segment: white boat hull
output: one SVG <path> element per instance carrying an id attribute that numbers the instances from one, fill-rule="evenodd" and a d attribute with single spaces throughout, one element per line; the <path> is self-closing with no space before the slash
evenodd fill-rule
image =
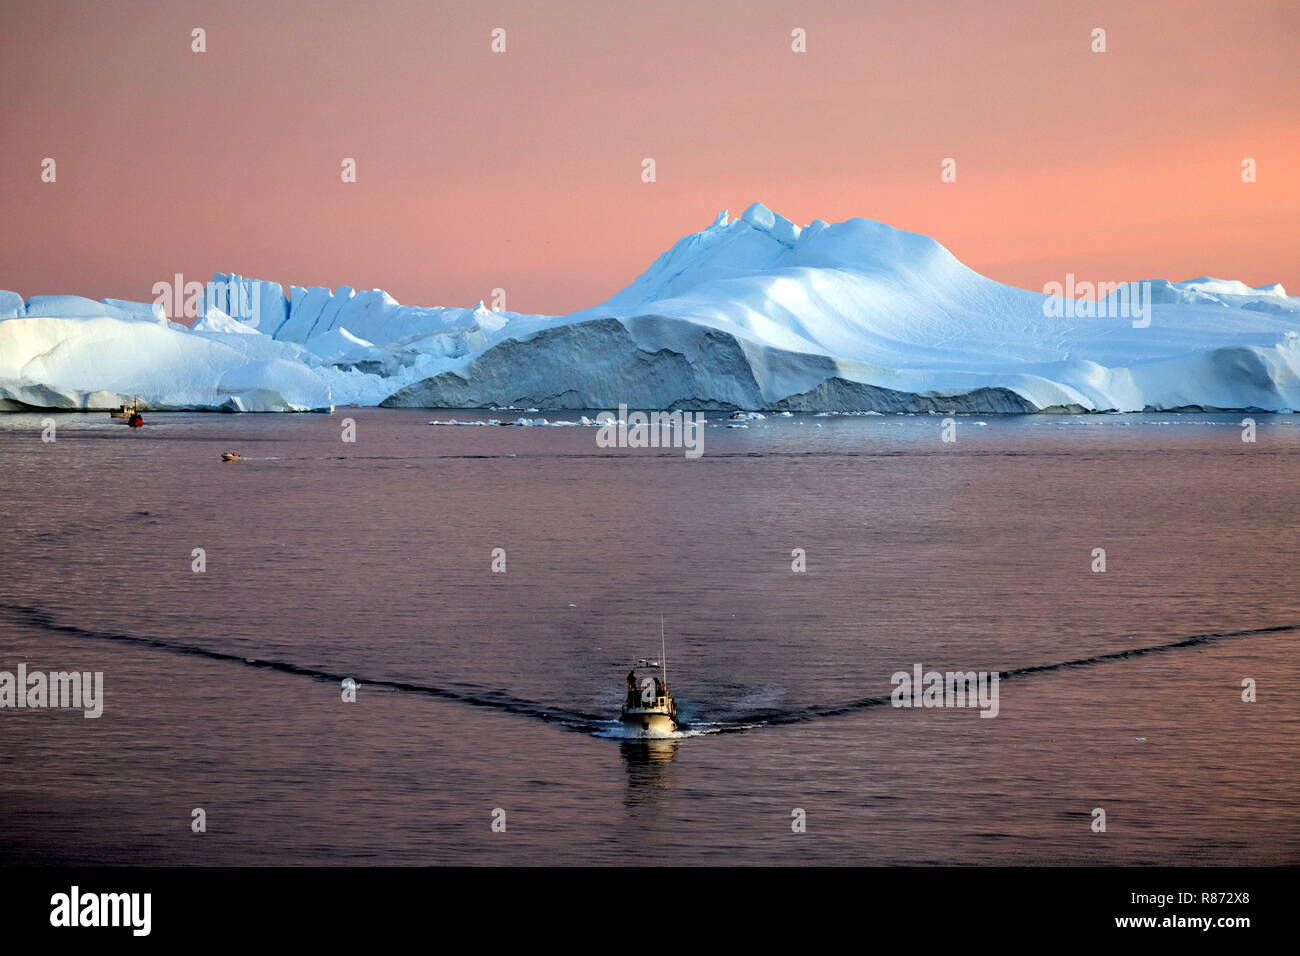
<path id="1" fill-rule="evenodd" d="M 650 738 L 662 738 L 674 736 L 678 730 L 678 724 L 674 717 L 665 713 L 626 711 L 621 715 L 620 720 L 626 729 L 635 735 Z"/>

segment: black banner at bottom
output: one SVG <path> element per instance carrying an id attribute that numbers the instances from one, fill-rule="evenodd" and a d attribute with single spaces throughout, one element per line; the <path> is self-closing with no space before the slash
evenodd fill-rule
<path id="1" fill-rule="evenodd" d="M 374 942 L 376 934 L 499 943 L 503 938 L 616 946 L 635 939 L 639 928 L 677 943 L 754 942 L 754 934 L 846 932 L 862 940 L 968 942 L 994 932 L 998 940 L 1108 937 L 1186 941 L 1194 937 L 1228 945 L 1256 929 L 1280 930 L 1295 871 L 1288 868 L 1172 868 L 1060 869 L 1048 868 L 879 869 L 665 869 L 125 868 L 19 868 L 0 870 L 0 915 L 5 939 L 75 937 L 78 942 L 180 942 L 228 939 L 298 942 Z"/>

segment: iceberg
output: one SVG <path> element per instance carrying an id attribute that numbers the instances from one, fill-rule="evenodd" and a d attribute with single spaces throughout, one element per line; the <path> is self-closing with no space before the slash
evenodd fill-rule
<path id="1" fill-rule="evenodd" d="M 735 219 L 723 210 L 707 228 L 679 239 L 626 288 L 599 305 L 559 317 L 470 308 L 405 306 L 381 289 L 302 287 L 218 272 L 207 286 L 193 328 L 169 321 L 157 304 L 0 292 L 0 408 L 101 408 L 137 394 L 149 407 L 278 411 L 317 410 L 337 404 L 542 410 L 618 408 L 911 414 L 1290 409 L 1300 407 L 1300 301 L 1278 284 L 1255 286 L 1229 279 L 1151 280 L 1102 288 L 1093 302 L 1006 286 L 971 270 L 934 239 L 864 218 L 800 225 L 756 202 Z M 1139 322 L 1123 312 L 1134 302 L 1143 309 Z"/>
<path id="2" fill-rule="evenodd" d="M 136 399 L 151 410 L 213 410 L 282 412 L 328 410 L 333 406 L 329 382 L 301 360 L 299 352 L 257 332 L 193 331 L 171 323 L 105 314 L 72 317 L 24 316 L 0 320 L 0 410 L 23 411 L 35 409 L 102 410 Z"/>
<path id="3" fill-rule="evenodd" d="M 737 220 L 722 212 L 710 227 L 679 240 L 629 286 L 598 306 L 556 318 L 517 317 L 488 337 L 488 347 L 437 374 L 396 390 L 383 404 L 441 407 L 529 404 L 544 408 L 607 408 L 622 404 L 654 408 L 991 413 L 1290 408 L 1300 394 L 1300 301 L 1277 285 L 1260 287 L 1219 279 L 1143 283 L 1148 310 L 1141 322 L 1104 317 L 1134 290 L 1120 287 L 1090 309 L 1060 308 L 1074 302 L 998 283 L 972 271 L 933 239 L 866 219 L 800 226 L 756 203 Z"/>

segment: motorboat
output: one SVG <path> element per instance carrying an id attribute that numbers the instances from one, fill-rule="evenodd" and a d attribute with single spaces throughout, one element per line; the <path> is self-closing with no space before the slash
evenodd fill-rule
<path id="1" fill-rule="evenodd" d="M 679 729 L 675 702 L 668 689 L 666 674 L 666 653 L 658 659 L 639 659 L 628 672 L 626 683 L 626 693 L 619 721 L 636 736 L 651 738 L 673 737 Z M 661 621 L 661 650 L 667 650 L 664 646 Z"/>

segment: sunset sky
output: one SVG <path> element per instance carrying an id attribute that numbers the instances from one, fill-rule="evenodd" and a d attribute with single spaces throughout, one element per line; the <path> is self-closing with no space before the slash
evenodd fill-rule
<path id="1" fill-rule="evenodd" d="M 512 311 L 561 313 L 597 303 L 627 284 L 675 239 L 757 199 L 799 223 L 864 216 L 935 237 L 972 268 L 1001 281 L 1037 290 L 1069 273 L 1093 282 L 1214 275 L 1300 291 L 1300 6 L 1293 2 L 1104 0 L 1100 2 L 733 0 L 454 2 L 5 0 L 0 7 L 0 57 L 5 119 L 0 164 L 0 286 L 27 295 L 58 293 L 150 300 L 152 284 L 178 273 L 203 282 L 219 269 L 294 284 L 385 288 L 406 305 L 470 305 L 502 286 Z M 944 157 L 957 159 L 957 183 L 939 181 Z M 357 159 L 358 182 L 340 182 L 343 158 Z M 1242 158 L 1257 160 L 1258 183 L 1241 182 Z M 791 52 L 792 29 L 807 30 L 807 53 Z M 1093 28 L 1106 29 L 1108 52 L 1091 52 Z M 56 159 L 57 183 L 41 182 L 43 158 Z M 490 51 L 494 27 L 506 29 L 507 52 Z M 191 52 L 193 28 L 206 30 L 207 53 Z M 657 161 L 657 182 L 641 181 L 644 157 Z"/>

